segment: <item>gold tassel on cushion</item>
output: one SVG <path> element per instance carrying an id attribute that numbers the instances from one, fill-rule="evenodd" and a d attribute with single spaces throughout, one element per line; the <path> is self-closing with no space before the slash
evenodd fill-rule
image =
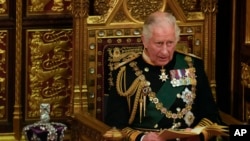
<path id="1" fill-rule="evenodd" d="M 196 127 L 200 127 L 209 126 L 215 124 L 213 122 L 206 118 L 203 118 L 197 125 Z M 204 137 L 204 141 L 207 141 L 213 137 L 215 135 L 209 134 L 209 132 L 205 130 L 202 130 L 202 133 Z"/>
<path id="2" fill-rule="evenodd" d="M 213 138 L 211 137 L 213 136 L 208 134 L 210 133 L 205 130 L 203 130 L 202 133 L 204 137 L 204 141 L 209 141 L 209 139 Z"/>
<path id="3" fill-rule="evenodd" d="M 206 118 L 203 118 L 197 125 L 196 127 L 200 127 L 207 126 L 214 124 L 213 122 Z"/>

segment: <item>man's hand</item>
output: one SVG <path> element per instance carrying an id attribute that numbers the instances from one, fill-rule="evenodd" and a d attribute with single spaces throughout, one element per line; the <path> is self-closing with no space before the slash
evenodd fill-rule
<path id="1" fill-rule="evenodd" d="M 142 141 L 166 141 L 162 138 L 160 138 L 158 133 L 156 132 L 149 132 L 147 133 L 143 136 L 143 137 Z"/>
<path id="2" fill-rule="evenodd" d="M 165 139 L 161 138 L 157 132 L 148 132 L 147 134 L 146 132 L 141 141 L 165 141 Z M 200 138 L 198 134 L 197 136 L 193 136 L 188 138 L 183 138 L 179 140 L 181 141 L 200 141 Z M 192 131 L 190 130 L 192 129 L 188 128 L 184 131 Z"/>

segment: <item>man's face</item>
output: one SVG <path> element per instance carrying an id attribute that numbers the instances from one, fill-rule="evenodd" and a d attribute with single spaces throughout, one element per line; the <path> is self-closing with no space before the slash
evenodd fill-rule
<path id="1" fill-rule="evenodd" d="M 163 26 L 159 27 L 152 27 L 152 35 L 147 42 L 144 36 L 142 38 L 145 50 L 146 55 L 148 56 L 153 64 L 157 66 L 163 66 L 167 64 L 172 60 L 176 45 L 177 44 L 176 39 L 175 31 L 174 27 L 168 26 L 161 27 Z"/>

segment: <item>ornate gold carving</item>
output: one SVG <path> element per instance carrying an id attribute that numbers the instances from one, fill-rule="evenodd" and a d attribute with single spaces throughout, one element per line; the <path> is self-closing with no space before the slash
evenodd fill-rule
<path id="1" fill-rule="evenodd" d="M 193 11 L 200 11 L 200 5 L 199 0 L 178 0 L 179 4 L 180 4 L 184 11 L 190 11 L 188 12 Z"/>
<path id="2" fill-rule="evenodd" d="M 241 71 L 241 79 L 242 85 L 248 88 L 250 88 L 250 66 L 247 64 L 242 62 L 241 65 L 242 66 Z"/>
<path id="3" fill-rule="evenodd" d="M 242 90 L 242 98 L 243 102 L 242 104 L 243 114 L 243 120 L 249 122 L 250 122 L 250 103 L 248 97 L 250 85 L 250 68 L 249 64 L 242 62 L 241 63 L 241 83 L 243 87 Z"/>
<path id="4" fill-rule="evenodd" d="M 115 22 L 120 23 L 118 22 L 126 21 L 126 16 L 123 10 L 119 10 L 115 16 L 112 22 Z"/>
<path id="5" fill-rule="evenodd" d="M 121 0 L 106 0 L 104 3 L 103 0 L 96 0 L 95 3 L 95 4 L 97 7 L 95 7 L 97 11 L 101 11 L 105 13 L 103 13 L 99 16 L 92 16 L 87 19 L 87 23 L 89 24 L 93 24 L 102 23 L 106 22 L 110 16 L 110 15 L 114 14 L 114 11 L 116 7 L 120 7 L 119 6 L 118 4 L 122 4 L 118 2 Z M 99 9 L 97 8 L 101 8 L 97 6 L 99 5 L 97 4 L 100 4 L 104 6 L 104 9 Z M 103 5 L 107 4 L 106 5 L 106 6 Z"/>
<path id="6" fill-rule="evenodd" d="M 28 54 L 28 70 L 29 74 L 28 79 L 28 93 L 27 91 L 28 101 L 28 113 L 27 117 L 32 118 L 39 116 L 39 107 L 41 103 L 50 103 L 51 107 L 51 117 L 61 117 L 67 112 L 68 108 L 65 104 L 70 102 L 66 100 L 68 98 L 71 92 L 70 82 L 71 78 L 71 64 L 72 58 L 71 54 L 72 50 L 71 39 L 72 30 L 59 30 L 61 31 L 54 30 L 49 31 L 27 31 L 29 41 L 28 46 L 29 49 Z"/>
<path id="7" fill-rule="evenodd" d="M 95 0 L 94 4 L 95 12 L 99 13 L 98 14 L 98 15 L 102 15 L 106 14 L 111 7 L 111 4 L 115 1 L 113 0 Z"/>
<path id="8" fill-rule="evenodd" d="M 86 17 L 88 16 L 89 6 L 89 1 L 87 0 L 73 0 L 72 5 L 73 5 L 72 8 L 72 12 L 74 17 L 77 18 L 81 18 Z"/>
<path id="9" fill-rule="evenodd" d="M 0 30 L 0 119 L 4 119 L 6 114 L 6 108 L 7 104 L 6 97 L 7 97 L 6 94 L 6 56 L 7 40 L 7 36 L 8 34 L 6 30 Z"/>
<path id="10" fill-rule="evenodd" d="M 7 5 L 6 0 L 1 0 L 0 3 L 0 14 L 3 14 L 7 12 Z"/>
<path id="11" fill-rule="evenodd" d="M 248 123 L 250 122 L 250 103 L 248 102 L 246 102 L 246 113 L 245 118 Z"/>
<path id="12" fill-rule="evenodd" d="M 187 18 L 189 21 L 194 20 L 204 20 L 205 18 L 203 13 L 201 12 L 189 12 L 188 11 Z"/>
<path id="13" fill-rule="evenodd" d="M 51 10 L 56 12 L 60 12 L 64 10 L 64 7 L 65 5 L 63 0 L 53 0 L 53 7 L 52 5 Z M 66 8 L 69 9 L 70 9 L 70 7 Z"/>
<path id="14" fill-rule="evenodd" d="M 43 0 L 31 0 L 30 3 L 28 11 L 30 12 L 34 12 L 43 11 L 45 4 L 49 2 L 51 0 L 45 0 L 47 1 Z"/>
<path id="15" fill-rule="evenodd" d="M 73 40 L 74 46 L 73 50 L 72 55 L 74 61 L 72 63 L 72 91 L 73 93 L 70 98 L 72 104 L 70 104 L 70 114 L 84 110 L 88 109 L 88 105 L 89 99 L 87 99 L 87 96 L 88 88 L 86 84 L 86 76 L 88 72 L 87 69 L 87 63 L 84 62 L 89 62 L 88 57 L 86 51 L 81 51 L 83 50 L 87 50 L 88 45 L 89 45 L 86 41 L 86 40 L 88 36 L 86 25 L 86 20 L 89 15 L 88 16 L 89 8 L 89 0 L 73 0 L 72 4 L 72 8 L 74 27 L 74 36 Z"/>
<path id="16" fill-rule="evenodd" d="M 250 28 L 250 18 L 249 20 L 250 14 L 250 8 L 249 10 L 250 5 L 250 1 L 248 0 L 246 0 L 246 15 L 245 16 L 246 22 L 245 29 L 246 27 L 245 32 L 245 44 L 246 44 L 250 45 L 250 32 L 249 34 Z"/>
<path id="17" fill-rule="evenodd" d="M 201 0 L 201 10 L 205 13 L 216 13 L 217 11 L 217 0 Z"/>
<path id="18" fill-rule="evenodd" d="M 166 0 L 152 0 L 148 1 L 140 0 L 129 0 L 127 1 L 122 1 L 125 3 L 123 4 L 125 11 L 128 13 L 126 13 L 129 18 L 136 22 L 143 22 L 144 20 L 147 16 L 155 11 L 159 11 L 158 10 L 162 11 L 164 8 L 165 10 Z"/>
<path id="19" fill-rule="evenodd" d="M 22 17 L 23 13 L 22 9 L 23 5 L 22 6 L 23 1 L 21 0 L 16 0 L 16 25 L 15 30 L 16 28 L 15 45 L 15 100 L 13 116 L 13 129 L 15 134 L 15 138 L 18 139 L 20 139 L 22 135 L 21 130 L 20 131 L 22 124 L 22 113 L 21 94 L 21 85 L 22 87 L 21 81 L 21 77 L 22 63 L 19 62 L 22 62 L 22 38 L 23 40 L 22 35 Z"/>
<path id="20" fill-rule="evenodd" d="M 28 6 L 26 7 L 28 7 L 27 11 L 30 13 L 34 13 L 45 12 L 49 11 L 55 13 L 59 13 L 65 11 L 70 11 L 72 7 L 71 4 L 71 0 L 27 0 Z"/>
<path id="21" fill-rule="evenodd" d="M 106 131 L 110 129 L 112 127 L 110 127 L 98 120 L 97 120 L 91 116 L 88 112 L 84 112 L 86 113 L 77 113 L 76 112 L 75 117 L 72 122 L 72 126 L 71 126 L 73 131 L 72 133 L 71 140 L 76 141 L 104 141 L 103 135 Z"/>

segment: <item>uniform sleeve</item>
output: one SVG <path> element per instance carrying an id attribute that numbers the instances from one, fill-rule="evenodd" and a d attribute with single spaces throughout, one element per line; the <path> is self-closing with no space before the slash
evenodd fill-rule
<path id="1" fill-rule="evenodd" d="M 129 113 L 127 101 L 126 97 L 120 96 L 117 92 L 115 84 L 113 87 L 111 87 L 108 93 L 108 97 L 106 102 L 107 102 L 105 109 L 106 109 L 106 114 L 104 118 L 105 123 L 112 127 L 115 127 L 121 129 L 127 126 L 128 126 Z M 117 76 L 118 71 L 114 71 L 113 74 L 113 76 Z M 116 79 L 116 77 L 114 77 L 114 82 Z"/>
<path id="2" fill-rule="evenodd" d="M 205 118 L 215 123 L 221 124 L 221 122 L 217 105 L 214 98 L 212 94 L 211 88 L 209 83 L 208 78 L 204 69 L 204 64 L 202 60 L 197 59 L 195 60 L 194 61 L 194 66 L 196 69 L 197 81 L 196 94 L 196 98 L 193 105 L 194 111 L 195 112 L 197 116 L 195 117 L 199 120 L 195 120 L 199 122 Z M 196 124 L 198 124 L 197 122 Z"/>

